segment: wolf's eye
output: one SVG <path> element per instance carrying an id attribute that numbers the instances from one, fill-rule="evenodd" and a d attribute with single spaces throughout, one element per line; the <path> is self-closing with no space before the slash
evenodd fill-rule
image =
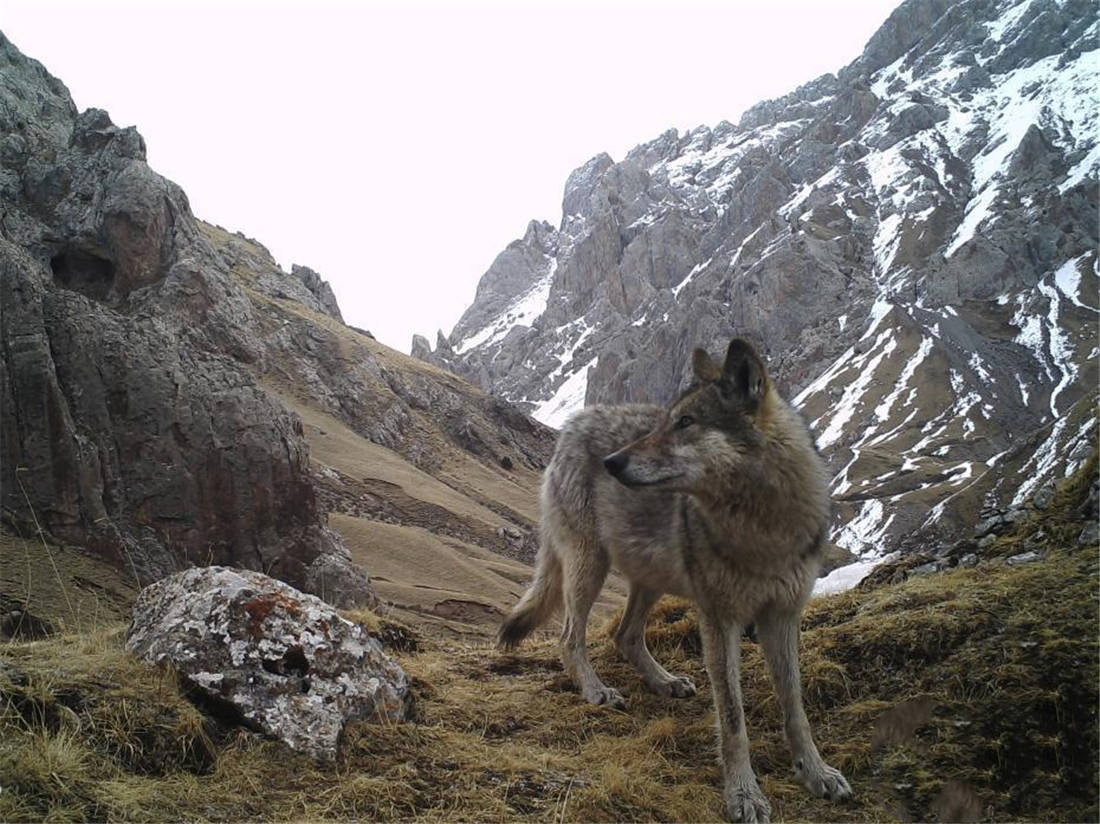
<path id="1" fill-rule="evenodd" d="M 694 424 L 695 420 L 693 417 L 686 415 L 679 417 L 676 426 L 677 429 L 684 429 Z"/>

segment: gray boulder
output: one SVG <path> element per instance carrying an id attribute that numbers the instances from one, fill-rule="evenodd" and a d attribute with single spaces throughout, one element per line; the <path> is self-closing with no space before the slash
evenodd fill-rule
<path id="1" fill-rule="evenodd" d="M 258 572 L 206 566 L 175 574 L 145 588 L 137 598 L 126 646 L 149 663 L 170 662 L 189 685 L 242 719 L 249 726 L 281 740 L 294 749 L 328 760 L 336 756 L 339 737 L 348 719 L 366 717 L 399 722 L 406 717 L 410 701 L 408 680 L 401 667 L 384 653 L 380 644 L 359 626 L 342 618 L 326 603 Z"/>

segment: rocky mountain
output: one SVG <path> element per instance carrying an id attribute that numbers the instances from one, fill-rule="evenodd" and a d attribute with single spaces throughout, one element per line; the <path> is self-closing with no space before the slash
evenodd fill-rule
<path id="1" fill-rule="evenodd" d="M 143 139 L 134 128 L 118 128 L 102 110 L 77 111 L 64 85 L 0 35 L 0 554 L 0 606 L 19 599 L 31 586 L 14 572 L 62 557 L 48 577 L 70 590 L 94 588 L 90 576 L 60 580 L 82 565 L 78 558 L 106 559 L 137 587 L 191 565 L 220 564 L 259 570 L 341 605 L 372 602 L 376 590 L 399 605 L 449 618 L 492 612 L 518 595 L 524 567 L 516 560 L 531 556 L 537 474 L 552 450 L 553 433 L 509 405 L 455 376 L 378 344 L 369 334 L 344 325 L 333 292 L 317 273 L 301 265 L 284 272 L 261 244 L 196 219 L 182 190 L 148 168 Z M 373 586 L 358 564 L 381 571 Z"/>
<path id="2" fill-rule="evenodd" d="M 567 178 L 560 226 L 537 222 L 497 257 L 478 285 L 474 302 L 433 352 L 421 337 L 413 354 L 462 374 L 555 427 L 584 403 L 668 400 L 680 386 L 694 345 L 719 350 L 732 334 L 749 337 L 764 351 L 780 387 L 801 408 L 834 472 L 832 489 L 838 508 L 834 542 L 871 557 L 895 548 L 967 535 L 981 514 L 1028 505 L 1037 491 L 1081 465 L 1097 435 L 1097 197 L 1100 52 L 1095 4 L 1084 0 L 907 0 L 893 13 L 852 64 L 745 112 L 737 122 L 664 134 L 631 150 L 620 162 L 600 153 Z"/>

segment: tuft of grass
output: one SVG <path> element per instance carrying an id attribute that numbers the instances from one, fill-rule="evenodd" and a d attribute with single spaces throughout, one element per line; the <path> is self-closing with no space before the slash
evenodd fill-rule
<path id="1" fill-rule="evenodd" d="M 346 619 L 361 626 L 368 634 L 377 639 L 386 648 L 392 651 L 415 652 L 419 649 L 421 642 L 420 633 L 405 623 L 389 615 L 382 617 L 369 608 L 341 609 L 340 614 Z"/>

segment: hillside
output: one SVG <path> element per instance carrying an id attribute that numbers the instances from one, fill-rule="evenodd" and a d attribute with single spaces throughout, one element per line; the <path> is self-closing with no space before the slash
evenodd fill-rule
<path id="1" fill-rule="evenodd" d="M 900 5 L 850 65 L 746 111 L 737 122 L 663 134 L 616 161 L 600 153 L 566 180 L 560 226 L 536 221 L 494 261 L 450 336 L 440 335 L 434 352 L 420 338 L 413 353 L 468 377 L 555 427 L 584 403 L 670 400 L 682 386 L 691 349 L 700 344 L 718 352 L 733 334 L 748 337 L 766 354 L 779 386 L 801 408 L 834 472 L 835 542 L 864 556 L 967 537 L 983 510 L 1026 506 L 1037 491 L 1080 467 L 1097 435 L 1097 199 L 1100 48 L 1094 3 L 1022 0 L 908 0 Z"/>
<path id="2" fill-rule="evenodd" d="M 416 685 L 416 720 L 395 726 L 353 722 L 345 732 L 342 757 L 328 767 L 195 708 L 181 692 L 171 671 L 142 665 L 122 649 L 122 627 L 105 621 L 96 632 L 0 646 L 0 730 L 1 820 L 523 820 L 528 821 L 719 820 L 724 809 L 713 752 L 713 719 L 708 689 L 687 700 L 659 698 L 643 688 L 639 676 L 613 653 L 608 629 L 593 634 L 595 667 L 630 695 L 625 713 L 588 705 L 567 685 L 551 640 L 540 640 L 510 657 L 491 651 L 487 644 L 421 634 L 411 646 L 408 632 L 364 613 L 349 613 L 386 638 Z M 979 565 L 933 576 L 897 566 L 879 582 L 813 601 L 804 617 L 802 655 L 807 709 L 828 759 L 846 771 L 856 795 L 842 808 L 809 796 L 790 775 L 778 708 L 757 645 L 744 644 L 743 682 L 753 761 L 779 821 L 1088 821 L 1097 817 L 1097 638 L 1098 560 L 1095 547 L 1077 542 L 1084 518 L 1096 519 L 1096 457 L 1057 492 L 1050 507 L 980 551 Z M 666 600 L 654 611 L 648 640 L 657 657 L 705 683 L 693 613 L 687 605 Z M 1018 555 L 1038 551 L 1041 562 L 1019 563 Z"/>
<path id="3" fill-rule="evenodd" d="M 535 492 L 554 434 L 510 405 L 452 374 L 380 345 L 367 332 L 346 326 L 329 285 L 307 266 L 281 270 L 262 244 L 196 219 L 182 190 L 148 168 L 143 140 L 135 128 L 117 128 L 103 110 L 77 111 L 64 85 L 0 35 L 0 143 L 2 147 L 0 277 L 0 606 L 34 615 L 60 600 L 59 578 L 70 592 L 110 594 L 97 602 L 107 618 L 120 618 L 139 587 L 187 565 L 219 563 L 259 569 L 344 606 L 386 602 L 392 610 L 454 633 L 483 633 L 521 593 L 534 550 Z M 87 627 L 84 597 L 75 597 L 62 626 Z M 55 571 L 50 552 L 63 560 Z"/>

